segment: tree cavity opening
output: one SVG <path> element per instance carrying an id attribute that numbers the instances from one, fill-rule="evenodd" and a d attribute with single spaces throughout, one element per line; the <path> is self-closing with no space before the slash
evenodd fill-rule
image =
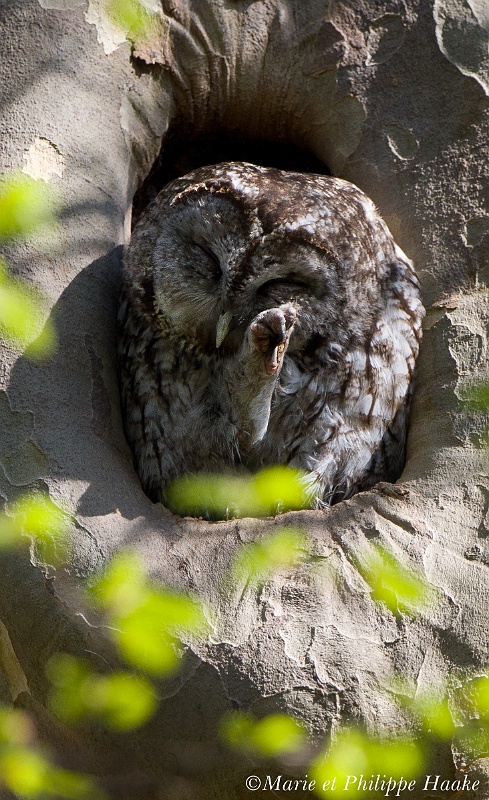
<path id="1" fill-rule="evenodd" d="M 331 173 L 323 162 L 309 150 L 293 143 L 248 137 L 239 133 L 212 132 L 194 137 L 182 137 L 180 130 L 175 129 L 168 132 L 159 154 L 146 178 L 134 196 L 132 225 L 135 225 L 141 213 L 166 184 L 200 167 L 224 162 L 235 161 L 247 162 L 264 167 L 272 167 L 283 170 L 312 174 L 330 175 Z"/>

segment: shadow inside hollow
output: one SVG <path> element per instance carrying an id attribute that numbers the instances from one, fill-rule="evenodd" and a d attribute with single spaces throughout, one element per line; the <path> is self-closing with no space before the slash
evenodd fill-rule
<path id="1" fill-rule="evenodd" d="M 325 164 L 310 151 L 293 144 L 285 142 L 250 139 L 236 131 L 227 134 L 219 131 L 192 138 L 181 136 L 181 132 L 176 126 L 168 135 L 158 157 L 142 185 L 134 197 L 133 212 L 133 226 L 144 209 L 166 184 L 202 166 L 231 161 L 243 161 L 261 166 L 312 174 L 330 174 Z"/>

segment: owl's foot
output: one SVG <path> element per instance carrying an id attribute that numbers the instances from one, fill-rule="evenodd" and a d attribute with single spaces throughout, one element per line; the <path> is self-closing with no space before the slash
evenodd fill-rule
<path id="1" fill-rule="evenodd" d="M 254 318 L 248 327 L 241 349 L 234 358 L 223 360 L 231 404 L 231 417 L 236 430 L 236 438 L 241 454 L 247 453 L 256 443 L 261 441 L 266 434 L 270 417 L 272 397 L 276 387 L 292 330 L 298 315 L 296 308 L 290 303 L 263 311 Z"/>
<path id="2" fill-rule="evenodd" d="M 266 310 L 257 315 L 250 325 L 249 332 L 251 343 L 263 356 L 264 371 L 268 375 L 275 375 L 281 368 L 292 330 L 297 318 L 297 312 L 293 304 L 286 304 L 279 307 Z"/>

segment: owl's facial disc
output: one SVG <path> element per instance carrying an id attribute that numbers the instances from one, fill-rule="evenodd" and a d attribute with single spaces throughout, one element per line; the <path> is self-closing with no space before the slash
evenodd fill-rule
<path id="1" fill-rule="evenodd" d="M 195 248 L 198 251 L 205 256 L 205 269 L 201 274 L 213 281 L 219 281 L 222 277 L 222 266 L 220 259 L 212 249 L 205 242 L 201 241 L 194 241 L 190 246 Z M 201 270 L 203 269 L 201 265 Z M 196 271 L 198 272 L 198 267 Z"/>

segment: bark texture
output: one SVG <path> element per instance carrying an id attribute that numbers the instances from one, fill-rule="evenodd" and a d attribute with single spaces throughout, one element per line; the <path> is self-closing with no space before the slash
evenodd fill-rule
<path id="1" fill-rule="evenodd" d="M 4 558 L 0 588 L 0 632 L 12 671 L 0 678 L 0 694 L 32 709 L 48 741 L 63 742 L 67 763 L 82 762 L 101 774 L 116 798 L 246 798 L 243 776 L 256 770 L 251 763 L 239 766 L 216 744 L 216 726 L 222 714 L 237 704 L 259 715 L 279 709 L 301 717 L 317 739 L 347 720 L 363 720 L 371 732 L 393 732 L 403 725 L 391 686 L 392 673 L 402 674 L 413 694 L 482 670 L 488 659 L 489 585 L 489 481 L 482 441 L 485 421 L 461 402 L 466 381 L 486 375 L 488 362 L 489 192 L 487 13 L 476 0 L 344 0 L 161 0 L 150 38 L 131 47 L 104 14 L 102 0 L 4 0 L 0 7 L 3 55 L 0 65 L 0 169 L 46 169 L 66 206 L 57 245 L 44 255 L 27 245 L 12 248 L 8 263 L 47 294 L 59 336 L 59 350 L 43 365 L 4 349 L 0 379 L 0 493 L 8 501 L 32 486 L 47 488 L 52 499 L 74 514 L 72 563 L 53 573 L 33 552 L 31 562 L 17 554 Z M 177 518 L 146 498 L 135 475 L 122 431 L 115 367 L 115 319 L 122 245 L 129 233 L 132 195 L 155 161 L 169 127 L 183 134 L 218 132 L 290 142 L 310 149 L 336 175 L 354 182 L 373 199 L 401 247 L 415 262 L 428 308 L 404 472 L 397 487 L 381 486 L 323 512 L 299 512 L 271 520 L 216 523 Z M 214 610 L 210 640 L 191 643 L 178 678 L 161 686 L 161 711 L 149 726 L 129 739 L 87 729 L 81 740 L 66 741 L 43 710 L 47 687 L 42 665 L 58 649 L 111 660 L 95 622 L 83 617 L 75 585 L 128 545 L 145 557 L 151 576 L 179 588 L 192 588 Z M 376 604 L 356 565 L 373 540 L 379 540 L 403 562 L 420 568 L 434 589 L 431 605 L 419 618 L 397 617 Z M 290 522 L 306 529 L 315 558 L 300 568 L 276 576 L 262 591 L 229 582 L 226 572 L 243 543 Z M 454 775 L 461 761 L 448 747 L 432 756 L 432 769 Z"/>

